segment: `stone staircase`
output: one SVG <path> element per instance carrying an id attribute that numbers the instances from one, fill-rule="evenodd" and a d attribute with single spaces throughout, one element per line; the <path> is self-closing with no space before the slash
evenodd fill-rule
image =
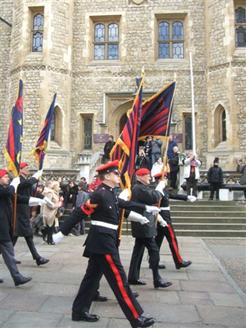
<path id="1" fill-rule="evenodd" d="M 246 237 L 246 202 L 238 201 L 212 201 L 202 200 L 194 203 L 179 201 L 171 201 L 171 214 L 173 223 L 177 236 L 187 236 L 210 237 Z M 131 224 L 125 220 L 123 225 L 122 234 L 127 235 L 131 235 Z M 63 217 L 63 220 L 69 216 L 71 210 L 67 209 Z M 89 226 L 89 220 L 87 220 L 85 225 L 87 233 Z"/>
<path id="2" fill-rule="evenodd" d="M 172 219 L 177 236 L 188 236 L 211 237 L 246 237 L 246 203 L 241 201 L 214 201 L 202 200 L 194 203 L 177 201 L 171 201 L 171 207 Z"/>

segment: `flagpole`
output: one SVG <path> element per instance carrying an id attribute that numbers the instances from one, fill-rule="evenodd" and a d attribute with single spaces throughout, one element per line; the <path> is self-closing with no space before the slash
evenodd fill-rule
<path id="1" fill-rule="evenodd" d="M 195 108 L 194 91 L 194 85 L 193 68 L 192 53 L 190 50 L 190 71 L 191 87 L 191 91 L 192 109 L 192 146 L 193 154 L 196 154 L 196 139 L 195 122 Z"/>

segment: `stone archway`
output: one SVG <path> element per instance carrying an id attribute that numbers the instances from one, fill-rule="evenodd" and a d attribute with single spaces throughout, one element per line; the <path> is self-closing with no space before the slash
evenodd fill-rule
<path id="1" fill-rule="evenodd" d="M 129 100 L 119 105 L 115 108 L 112 111 L 112 115 L 109 120 L 109 131 L 112 131 L 109 133 L 113 135 L 115 140 L 118 138 L 125 124 L 127 119 L 126 115 L 127 111 L 131 108 L 133 101 L 134 100 Z"/>

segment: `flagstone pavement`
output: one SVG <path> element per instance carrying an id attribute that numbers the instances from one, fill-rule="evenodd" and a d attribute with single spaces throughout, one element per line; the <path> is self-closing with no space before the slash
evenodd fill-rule
<path id="1" fill-rule="evenodd" d="M 246 312 L 245 277 L 246 249 L 244 240 L 217 240 L 203 239 L 196 237 L 180 237 L 179 242 L 183 257 L 192 260 L 193 264 L 186 269 L 176 270 L 166 242 L 161 248 L 161 263 L 165 262 L 167 268 L 161 271 L 162 276 L 174 282 L 172 286 L 163 290 L 153 288 L 151 271 L 148 267 L 147 254 L 145 254 L 140 277 L 148 282 L 146 286 L 132 286 L 140 295 L 138 299 L 147 314 L 154 316 L 157 321 L 154 328 L 246 328 Z M 71 306 L 86 268 L 88 259 L 82 257 L 82 245 L 86 236 L 75 237 L 67 236 L 60 245 L 51 246 L 44 244 L 38 236 L 34 238 L 41 255 L 49 258 L 50 262 L 45 266 L 37 267 L 28 250 L 23 238 L 19 238 L 16 247 L 16 258 L 22 262 L 19 268 L 22 274 L 33 277 L 32 282 L 16 288 L 0 256 L 0 277 L 4 279 L 4 283 L 0 285 L 0 328 L 51 328 L 55 327 L 64 328 L 125 328 L 130 327 L 104 278 L 101 280 L 100 292 L 110 299 L 105 303 L 93 303 L 91 312 L 101 315 L 100 321 L 96 323 L 78 322 L 71 322 Z M 120 248 L 121 260 L 127 272 L 128 270 L 133 240 L 130 236 L 123 236 Z"/>

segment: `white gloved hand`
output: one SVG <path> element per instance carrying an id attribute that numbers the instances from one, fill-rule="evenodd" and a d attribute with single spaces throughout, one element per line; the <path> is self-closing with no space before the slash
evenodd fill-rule
<path id="1" fill-rule="evenodd" d="M 145 206 L 146 211 L 150 213 L 155 214 L 159 213 L 160 209 L 160 208 L 156 206 L 152 206 L 146 205 Z"/>
<path id="2" fill-rule="evenodd" d="M 159 191 L 162 195 L 164 195 L 163 191 L 165 188 L 167 184 L 167 179 L 163 180 L 161 180 L 156 187 L 155 190 Z"/>
<path id="3" fill-rule="evenodd" d="M 57 233 L 52 235 L 53 240 L 55 244 L 56 244 L 60 243 L 63 238 L 64 238 L 64 234 L 60 231 Z"/>
<path id="4" fill-rule="evenodd" d="M 29 200 L 29 207 L 36 206 L 41 206 L 45 204 L 45 203 L 44 199 L 39 198 L 35 197 L 30 197 Z"/>
<path id="5" fill-rule="evenodd" d="M 43 201 L 44 199 L 44 204 L 45 204 L 49 207 L 53 209 L 55 208 L 55 204 L 47 197 L 44 197 Z"/>
<path id="6" fill-rule="evenodd" d="M 161 217 L 162 216 L 158 214 L 157 219 L 157 220 L 159 223 L 161 227 L 166 227 L 168 225 L 166 221 Z"/>
<path id="7" fill-rule="evenodd" d="M 144 224 L 150 223 L 149 222 L 149 220 L 147 218 L 140 214 L 136 212 L 132 211 L 131 210 L 127 219 L 130 221 L 137 222 L 143 225 Z"/>
<path id="8" fill-rule="evenodd" d="M 17 188 L 20 183 L 20 177 L 18 177 L 20 176 L 16 177 L 11 181 L 10 185 L 14 187 L 16 193 Z"/>
<path id="9" fill-rule="evenodd" d="M 124 189 L 123 192 L 122 190 L 118 197 L 123 200 L 128 201 L 130 197 L 129 190 L 128 189 Z"/>
<path id="10" fill-rule="evenodd" d="M 196 197 L 192 195 L 188 195 L 187 198 L 187 200 L 191 202 L 194 202 L 198 199 Z"/>
<path id="11" fill-rule="evenodd" d="M 40 170 L 39 170 L 35 173 L 34 173 L 32 177 L 36 178 L 38 181 L 39 177 L 40 179 L 43 173 L 43 169 L 42 169 Z"/>

